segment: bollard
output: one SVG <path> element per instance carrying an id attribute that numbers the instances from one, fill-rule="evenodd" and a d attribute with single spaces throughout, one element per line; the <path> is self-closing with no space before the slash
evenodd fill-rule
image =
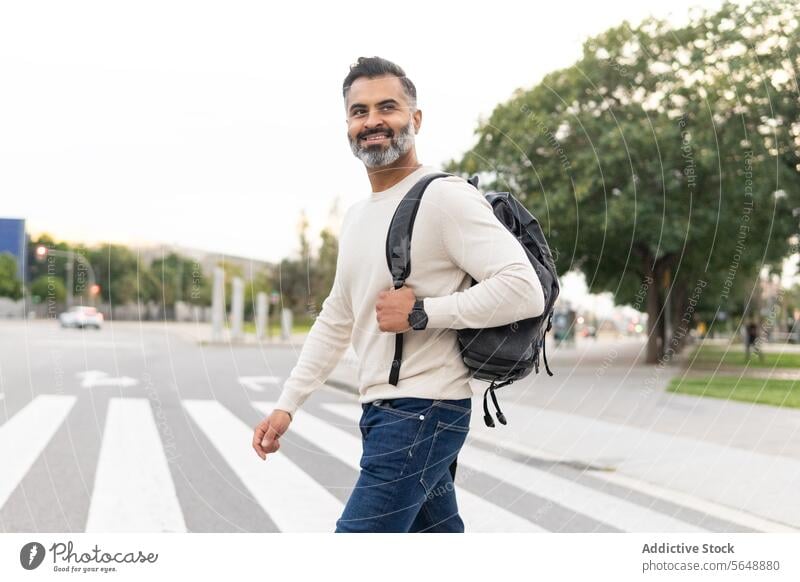
<path id="1" fill-rule="evenodd" d="M 266 292 L 260 292 L 257 294 L 256 309 L 256 318 L 255 322 L 257 339 L 260 340 L 264 338 L 268 319 L 269 307 Z"/>
<path id="2" fill-rule="evenodd" d="M 244 303 L 244 281 L 239 277 L 234 277 L 232 281 L 232 299 L 230 319 L 231 321 L 231 337 L 232 341 L 241 341 L 243 338 L 243 325 Z"/>
<path id="3" fill-rule="evenodd" d="M 211 342 L 221 342 L 223 338 L 223 329 L 225 300 L 224 295 L 225 290 L 224 281 L 224 269 L 217 267 L 214 270 L 214 278 L 212 292 L 212 310 L 211 314 L 212 328 L 212 333 Z"/>
<path id="4" fill-rule="evenodd" d="M 287 308 L 282 309 L 281 328 L 281 338 L 286 341 L 288 341 L 291 339 L 292 329 L 292 311 Z"/>

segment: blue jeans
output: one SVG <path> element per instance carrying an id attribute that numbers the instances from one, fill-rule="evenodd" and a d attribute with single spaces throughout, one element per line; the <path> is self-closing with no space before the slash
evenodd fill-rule
<path id="1" fill-rule="evenodd" d="M 453 481 L 456 458 L 467 437 L 471 412 L 471 399 L 439 400 L 412 398 L 398 398 L 362 404 L 363 413 L 359 423 L 363 439 L 363 449 L 358 480 L 340 518 L 336 523 L 336 533 L 370 532 L 464 532 L 464 524 L 459 515 Z"/>

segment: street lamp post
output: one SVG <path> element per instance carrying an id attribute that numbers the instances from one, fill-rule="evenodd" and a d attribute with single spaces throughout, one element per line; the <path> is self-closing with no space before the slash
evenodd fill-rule
<path id="1" fill-rule="evenodd" d="M 71 256 L 66 265 L 67 281 L 67 307 L 68 309 L 73 306 L 74 300 L 74 276 L 73 271 L 74 261 Z"/>
<path id="2" fill-rule="evenodd" d="M 77 261 L 84 266 L 89 274 L 90 284 L 89 282 L 90 296 L 92 296 L 97 288 L 95 274 L 91 265 L 82 254 L 69 250 L 65 251 L 57 249 L 50 248 L 40 245 L 36 250 L 37 256 L 44 258 L 47 254 L 68 259 L 67 266 L 67 308 L 71 307 L 74 300 L 73 295 L 74 278 L 73 273 L 74 261 Z"/>

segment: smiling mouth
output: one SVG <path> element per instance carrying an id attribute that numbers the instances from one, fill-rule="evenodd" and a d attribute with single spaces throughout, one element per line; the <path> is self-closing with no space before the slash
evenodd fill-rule
<path id="1" fill-rule="evenodd" d="M 380 143 L 384 141 L 389 139 L 388 134 L 382 133 L 377 134 L 372 134 L 364 138 L 361 138 L 361 141 L 368 144 L 373 143 Z"/>

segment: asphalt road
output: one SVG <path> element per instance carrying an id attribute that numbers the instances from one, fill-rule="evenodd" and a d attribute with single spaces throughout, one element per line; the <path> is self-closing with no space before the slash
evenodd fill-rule
<path id="1" fill-rule="evenodd" d="M 359 407 L 353 394 L 327 386 L 313 395 L 298 414 L 278 453 L 261 462 L 251 447 L 252 430 L 279 395 L 280 388 L 299 355 L 298 347 L 239 347 L 202 345 L 176 327 L 159 324 L 116 323 L 101 330 L 67 330 L 50 321 L 0 321 L 0 510 L 0 528 L 6 532 L 161 531 L 223 532 L 332 531 L 357 478 L 360 450 Z M 592 469 L 487 446 L 485 442 L 469 439 L 459 459 L 457 490 L 462 516 L 469 531 L 617 532 L 622 531 L 752 531 L 748 527 L 600 479 Z"/>

